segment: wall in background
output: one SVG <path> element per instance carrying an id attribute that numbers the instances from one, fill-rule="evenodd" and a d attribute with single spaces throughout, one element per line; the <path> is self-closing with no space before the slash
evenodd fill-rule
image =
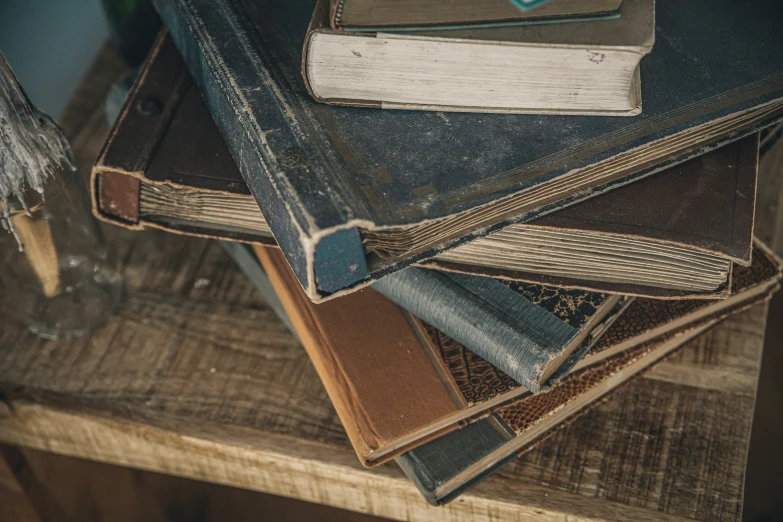
<path id="1" fill-rule="evenodd" d="M 99 0 L 0 0 L 0 47 L 33 103 L 54 117 L 59 117 L 67 101 L 103 43 L 108 37 L 108 29 Z"/>

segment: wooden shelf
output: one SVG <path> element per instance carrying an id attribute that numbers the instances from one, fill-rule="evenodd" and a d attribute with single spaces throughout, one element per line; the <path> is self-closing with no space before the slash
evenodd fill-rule
<path id="1" fill-rule="evenodd" d="M 702 335 L 605 400 L 598 407 L 444 509 L 429 506 L 393 463 L 373 470 L 361 468 L 308 357 L 217 243 L 154 231 L 136 232 L 107 227 L 103 228 L 126 279 L 125 294 L 118 312 L 103 329 L 82 339 L 52 342 L 30 335 L 8 309 L 0 310 L 0 391 L 10 409 L 0 411 L 0 442 L 277 494 L 398 520 L 422 521 L 667 520 L 675 519 L 740 520 L 744 477 L 767 310 L 762 304 Z M 114 53 L 105 49 L 66 112 L 63 125 L 71 137 L 84 170 L 88 169 L 108 133 L 101 106 L 109 83 L 123 71 Z"/>

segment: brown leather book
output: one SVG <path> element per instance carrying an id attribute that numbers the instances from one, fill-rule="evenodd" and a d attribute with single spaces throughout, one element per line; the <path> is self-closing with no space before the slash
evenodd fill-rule
<path id="1" fill-rule="evenodd" d="M 655 175 L 533 221 L 508 227 L 492 235 L 477 239 L 426 262 L 426 266 L 543 284 L 662 298 L 727 297 L 732 263 L 750 263 L 757 169 L 757 136 L 752 136 Z M 100 219 L 131 228 L 155 227 L 169 231 L 257 243 L 274 243 L 272 235 L 171 41 L 164 36 L 151 53 L 93 169 L 92 187 L 94 211 Z"/>
<path id="2" fill-rule="evenodd" d="M 526 391 L 506 374 L 503 378 L 511 381 L 504 392 L 480 401 L 471 400 L 460 391 L 460 384 L 445 364 L 440 351 L 443 334 L 422 322 L 374 290 L 366 289 L 327 303 L 314 304 L 306 297 L 282 254 L 277 249 L 257 247 L 256 252 L 289 319 L 317 369 L 362 462 L 369 466 L 380 463 L 445 432 L 456 428 L 459 423 Z M 624 307 L 615 299 L 594 307 L 589 303 L 582 303 L 592 310 L 591 317 L 584 322 L 585 337 L 580 351 L 592 346 L 598 337 L 590 330 L 605 331 L 603 325 L 615 320 Z M 563 309 L 565 316 L 552 318 L 564 323 L 578 321 L 586 312 L 582 306 L 575 306 L 572 314 L 564 309 L 576 302 L 571 295 L 555 289 L 542 290 L 534 285 L 528 285 L 546 304 L 529 303 L 533 307 Z M 565 364 L 573 365 L 576 359 Z"/>
<path id="3" fill-rule="evenodd" d="M 452 431 L 464 424 L 476 420 L 529 393 L 505 374 L 433 328 L 422 323 L 369 288 L 330 302 L 316 305 L 307 298 L 280 252 L 269 247 L 256 247 L 256 252 L 316 369 L 362 463 L 368 466 L 379 464 Z M 577 372 L 618 356 L 638 345 L 699 321 L 707 320 L 758 297 L 767 295 L 778 286 L 781 262 L 762 245 L 758 243 L 751 268 L 738 267 L 731 299 L 715 301 L 686 300 L 671 308 L 666 301 L 637 299 L 622 316 L 612 318 L 613 325 L 606 330 L 607 342 L 598 341 L 572 372 Z"/>

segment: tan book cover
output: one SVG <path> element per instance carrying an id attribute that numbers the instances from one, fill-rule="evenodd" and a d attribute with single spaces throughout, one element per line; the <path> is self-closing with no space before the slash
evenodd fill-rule
<path id="1" fill-rule="evenodd" d="M 529 394 L 527 390 L 485 361 L 433 328 L 422 323 L 371 289 L 367 289 L 324 304 L 313 304 L 305 295 L 280 252 L 269 247 L 257 247 L 256 252 L 323 383 L 362 463 L 369 466 L 384 462 Z M 576 372 L 607 360 L 637 345 L 699 321 L 707 320 L 756 298 L 764 297 L 777 287 L 780 276 L 780 261 L 765 247 L 757 242 L 752 267 L 739 267 L 732 298 L 719 301 L 685 300 L 673 311 L 666 301 L 638 299 L 607 330 L 607 341 L 597 343 L 575 368 Z"/>

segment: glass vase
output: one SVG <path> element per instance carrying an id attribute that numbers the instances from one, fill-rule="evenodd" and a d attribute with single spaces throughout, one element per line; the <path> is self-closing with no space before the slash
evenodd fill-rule
<path id="1" fill-rule="evenodd" d="M 103 325 L 116 307 L 120 295 L 121 279 L 116 269 L 109 261 L 108 250 L 97 223 L 91 214 L 89 198 L 79 173 L 67 166 L 48 178 L 41 191 L 30 189 L 25 191 L 22 198 L 0 202 L 0 216 L 7 214 L 4 224 L 10 234 L 0 234 L 3 258 L 0 268 L 0 294 L 8 309 L 19 315 L 32 333 L 50 339 L 70 338 L 85 334 Z"/>

